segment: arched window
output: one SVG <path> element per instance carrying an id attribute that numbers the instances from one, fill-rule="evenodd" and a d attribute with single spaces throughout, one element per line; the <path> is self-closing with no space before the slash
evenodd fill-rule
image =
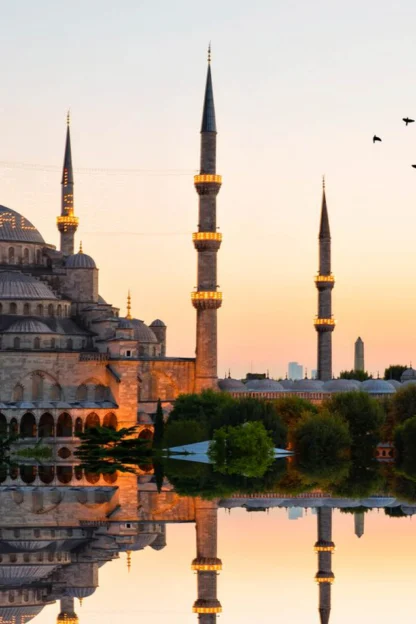
<path id="1" fill-rule="evenodd" d="M 100 384 L 95 387 L 95 393 L 94 400 L 98 402 L 104 401 L 106 398 L 107 391 L 105 386 L 104 386 Z"/>
<path id="2" fill-rule="evenodd" d="M 144 440 L 152 440 L 153 438 L 153 433 L 151 429 L 147 428 L 146 428 L 142 430 L 139 435 L 138 438 Z"/>
<path id="3" fill-rule="evenodd" d="M 62 315 L 62 307 L 60 303 L 57 307 L 57 311 L 56 312 L 58 317 L 61 317 Z"/>
<path id="4" fill-rule="evenodd" d="M 57 477 L 60 483 L 67 484 L 72 480 L 73 470 L 72 471 L 72 466 L 59 466 L 58 464 L 57 469 Z"/>
<path id="5" fill-rule="evenodd" d="M 75 426 L 74 433 L 76 436 L 82 433 L 83 427 L 82 417 L 77 417 L 75 421 Z"/>
<path id="6" fill-rule="evenodd" d="M 114 413 L 110 413 L 105 415 L 103 422 L 103 426 L 114 430 L 117 430 L 117 418 L 115 414 Z"/>
<path id="7" fill-rule="evenodd" d="M 57 437 L 72 437 L 72 418 L 68 413 L 64 413 L 59 416 L 57 424 Z"/>
<path id="8" fill-rule="evenodd" d="M 61 387 L 57 384 L 56 384 L 52 386 L 50 390 L 50 400 L 53 401 L 57 401 L 61 400 L 62 390 L 61 392 Z"/>
<path id="9" fill-rule="evenodd" d="M 28 248 L 24 248 L 23 253 L 23 261 L 25 264 L 29 264 L 29 250 Z"/>
<path id="10" fill-rule="evenodd" d="M 13 302 L 9 304 L 9 313 L 15 315 L 13 314 L 17 314 L 17 304 Z"/>
<path id="11" fill-rule="evenodd" d="M 37 315 L 39 316 L 43 316 L 43 306 L 42 304 L 38 304 L 37 309 Z"/>
<path id="12" fill-rule="evenodd" d="M 70 337 L 67 341 L 67 348 L 68 350 L 72 350 L 73 348 L 73 341 Z"/>
<path id="13" fill-rule="evenodd" d="M 88 415 L 85 424 L 85 429 L 96 427 L 100 427 L 100 420 L 99 416 L 95 413 L 93 412 Z"/>
<path id="14" fill-rule="evenodd" d="M 38 474 L 40 479 L 43 483 L 48 484 L 52 482 L 54 478 L 55 472 L 55 467 L 52 465 L 44 466 L 46 465 L 40 465 L 38 468 Z"/>
<path id="15" fill-rule="evenodd" d="M 43 377 L 42 375 L 38 373 L 34 373 L 32 376 L 32 399 L 35 400 L 39 400 L 37 401 L 43 400 Z"/>
<path id="16" fill-rule="evenodd" d="M 14 436 L 18 434 L 18 426 L 17 419 L 13 417 L 10 422 L 10 434 Z"/>
<path id="17" fill-rule="evenodd" d="M 20 349 L 20 337 L 15 337 L 13 341 L 13 345 L 14 349 Z"/>
<path id="18" fill-rule="evenodd" d="M 41 416 L 39 421 L 38 434 L 39 437 L 54 437 L 54 420 L 51 414 L 46 413 Z"/>
<path id="19" fill-rule="evenodd" d="M 116 482 L 118 477 L 117 472 L 113 472 L 115 473 L 104 473 L 103 475 L 103 479 L 106 483 L 110 485 L 115 483 Z"/>
<path id="20" fill-rule="evenodd" d="M 86 401 L 88 397 L 88 390 L 86 385 L 82 384 L 77 388 L 76 395 L 76 400 L 79 401 Z"/>
<path id="21" fill-rule="evenodd" d="M 41 263 L 42 265 L 42 255 L 41 250 L 38 249 L 36 252 L 36 264 L 40 265 Z"/>
<path id="22" fill-rule="evenodd" d="M 13 393 L 13 402 L 18 402 L 23 401 L 24 393 L 24 389 L 22 385 L 21 384 L 17 384 L 14 388 Z"/>
<path id="23" fill-rule="evenodd" d="M 54 314 L 54 309 L 53 304 L 49 304 L 48 307 L 48 316 L 53 316 Z"/>
<path id="24" fill-rule="evenodd" d="M 20 476 L 23 482 L 27 484 L 33 483 L 35 481 L 36 477 L 36 468 L 35 466 L 25 465 L 21 465 L 20 468 Z"/>
<path id="25" fill-rule="evenodd" d="M 57 339 L 53 338 L 51 340 L 51 348 L 54 349 L 56 348 L 56 340 Z"/>
<path id="26" fill-rule="evenodd" d="M 85 478 L 89 483 L 93 485 L 97 483 L 99 481 L 100 477 L 100 475 L 95 473 L 89 472 L 85 472 Z"/>
<path id="27" fill-rule="evenodd" d="M 30 305 L 29 303 L 25 303 L 23 307 L 23 314 L 25 315 L 29 315 L 30 313 Z"/>
<path id="28" fill-rule="evenodd" d="M 14 264 L 15 262 L 15 252 L 14 247 L 10 247 L 8 251 L 8 260 L 9 264 Z"/>
<path id="29" fill-rule="evenodd" d="M 30 413 L 23 414 L 20 424 L 20 435 L 25 438 L 31 438 L 36 436 L 36 423 L 34 415 Z"/>
<path id="30" fill-rule="evenodd" d="M 40 349 L 41 345 L 40 339 L 39 337 L 35 337 L 34 340 L 34 349 Z"/>

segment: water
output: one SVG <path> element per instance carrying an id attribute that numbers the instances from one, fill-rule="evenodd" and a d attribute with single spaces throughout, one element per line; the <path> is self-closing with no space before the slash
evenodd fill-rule
<path id="1" fill-rule="evenodd" d="M 381 507 L 357 515 L 342 512 L 335 506 L 351 506 L 351 500 L 325 498 L 321 492 L 311 492 L 292 498 L 287 494 L 278 498 L 265 495 L 207 501 L 197 497 L 180 496 L 166 480 L 159 495 L 153 474 L 140 470 L 140 477 L 127 473 L 113 477 L 85 474 L 79 469 L 69 478 L 69 470 L 56 472 L 48 485 L 36 475 L 32 484 L 24 483 L 16 471 L 0 485 L 1 530 L 0 553 L 0 611 L 3 617 L 2 624 L 55 623 L 61 608 L 74 608 L 80 623 L 103 624 L 143 621 L 159 624 L 189 624 L 199 622 L 193 606 L 210 605 L 221 612 L 217 621 L 233 623 L 273 622 L 318 623 L 322 620 L 335 624 L 399 621 L 403 624 L 414 622 L 413 601 L 416 573 L 414 564 L 416 526 L 411 516 L 393 517 L 385 514 L 383 504 L 388 505 L 394 514 L 414 512 L 409 502 L 400 507 L 395 497 L 368 497 L 360 503 Z M 317 584 L 315 576 L 319 568 L 324 579 L 334 575 L 334 582 Z M 200 624 L 215 623 L 215 615 L 200 615 Z M 192 571 L 192 561 L 196 567 L 209 565 L 213 570 Z M 322 548 L 321 555 L 313 549 L 319 536 Z M 22 473 L 26 481 L 31 472 L 27 467 Z M 336 549 L 331 556 L 332 540 Z"/>

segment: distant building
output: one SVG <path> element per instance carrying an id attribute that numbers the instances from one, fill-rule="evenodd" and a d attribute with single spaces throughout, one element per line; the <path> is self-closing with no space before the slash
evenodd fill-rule
<path id="1" fill-rule="evenodd" d="M 287 515 L 289 520 L 294 520 L 301 519 L 303 516 L 303 509 L 299 507 L 293 507 L 287 509 Z"/>
<path id="2" fill-rule="evenodd" d="M 311 379 L 316 379 L 318 378 L 317 373 L 317 369 L 312 369 L 311 372 Z"/>
<path id="3" fill-rule="evenodd" d="M 297 362 L 289 362 L 288 365 L 288 378 L 292 380 L 299 380 L 303 379 L 303 366 Z"/>
<path id="4" fill-rule="evenodd" d="M 354 371 L 365 371 L 364 356 L 364 344 L 361 338 L 359 336 L 355 342 L 354 353 Z"/>

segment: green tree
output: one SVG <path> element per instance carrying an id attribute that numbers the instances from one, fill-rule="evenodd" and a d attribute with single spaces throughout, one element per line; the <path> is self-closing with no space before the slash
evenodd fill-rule
<path id="1" fill-rule="evenodd" d="M 387 380 L 391 379 L 396 380 L 400 382 L 401 380 L 401 376 L 403 373 L 408 367 L 403 365 L 390 365 L 389 367 L 385 369 L 384 375 L 384 379 Z"/>
<path id="2" fill-rule="evenodd" d="M 208 428 L 204 421 L 200 422 L 191 419 L 172 421 L 169 419 L 166 425 L 163 443 L 164 448 L 168 448 L 205 441 L 210 438 L 210 433 Z"/>
<path id="3" fill-rule="evenodd" d="M 411 384 L 409 386 L 402 388 L 393 395 L 391 402 L 391 416 L 393 423 L 398 425 L 415 416 L 416 416 L 416 385 Z"/>
<path id="4" fill-rule="evenodd" d="M 181 420 L 190 421 L 196 421 L 200 423 L 208 429 L 209 433 L 207 437 L 211 437 L 213 430 L 222 426 L 222 414 L 225 407 L 235 401 L 228 393 L 222 392 L 215 392 L 211 390 L 207 390 L 199 394 L 187 394 L 181 395 L 176 399 L 174 408 L 169 417 L 168 424 Z"/>
<path id="5" fill-rule="evenodd" d="M 395 447 L 397 458 L 397 464 L 408 476 L 415 477 L 416 475 L 416 416 L 408 419 L 402 424 L 396 427 L 395 432 Z"/>
<path id="6" fill-rule="evenodd" d="M 350 371 L 345 370 L 340 372 L 340 379 L 345 379 L 363 381 L 367 380 L 372 378 L 372 375 L 367 372 L 368 371 L 354 370 L 348 370 Z"/>
<path id="7" fill-rule="evenodd" d="M 163 461 L 162 461 L 158 459 L 153 461 L 154 475 L 158 493 L 162 492 L 162 488 L 164 480 L 164 466 Z"/>
<path id="8" fill-rule="evenodd" d="M 291 396 L 293 397 L 282 397 L 272 402 L 278 414 L 289 429 L 293 428 L 305 412 L 318 414 L 318 407 L 307 400 L 299 397 Z"/>
<path id="9" fill-rule="evenodd" d="M 222 426 L 235 426 L 250 422 L 261 422 L 271 437 L 276 446 L 285 448 L 287 443 L 287 427 L 280 416 L 277 412 L 274 402 L 262 399 L 247 397 L 248 398 L 237 399 L 225 406 L 221 414 L 221 418 L 215 423 L 214 429 L 218 429 Z"/>
<path id="10" fill-rule="evenodd" d="M 334 394 L 325 404 L 325 407 L 329 412 L 339 414 L 348 423 L 350 432 L 354 446 L 358 445 L 362 447 L 373 447 L 378 443 L 381 433 L 381 428 L 385 420 L 385 415 L 378 401 L 365 392 L 346 392 Z"/>
<path id="11" fill-rule="evenodd" d="M 160 398 L 158 399 L 156 412 L 155 419 L 154 429 L 153 444 L 156 448 L 161 446 L 163 442 L 164 434 L 164 429 L 165 425 L 162 407 Z"/>

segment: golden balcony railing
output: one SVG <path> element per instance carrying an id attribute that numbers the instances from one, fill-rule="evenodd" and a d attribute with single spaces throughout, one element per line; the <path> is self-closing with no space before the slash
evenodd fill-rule
<path id="1" fill-rule="evenodd" d="M 221 613 L 222 611 L 222 607 L 220 606 L 214 607 L 210 607 L 194 606 L 193 609 L 193 613 L 204 614 L 212 614 Z"/>
<path id="2" fill-rule="evenodd" d="M 222 292 L 216 291 L 199 291 L 197 292 L 192 292 L 191 295 L 191 300 L 194 301 L 213 300 L 217 300 L 221 301 L 222 299 Z"/>
<path id="3" fill-rule="evenodd" d="M 221 175 L 213 174 L 199 174 L 194 176 L 194 184 L 207 183 L 223 184 L 222 183 L 222 177 Z"/>
<path id="4" fill-rule="evenodd" d="M 315 276 L 315 283 L 334 283 L 335 281 L 335 279 L 333 275 L 332 274 L 330 275 L 319 275 Z"/>
<path id="5" fill-rule="evenodd" d="M 57 224 L 60 225 L 60 224 L 67 225 L 72 225 L 77 226 L 79 222 L 79 218 L 75 216 L 71 215 L 67 215 L 69 216 L 58 216 L 57 219 Z"/>
<path id="6" fill-rule="evenodd" d="M 314 547 L 315 552 L 328 552 L 333 553 L 335 550 L 335 546 L 325 545 L 319 545 Z"/>
<path id="7" fill-rule="evenodd" d="M 332 577 L 316 577 L 315 579 L 318 584 L 321 583 L 333 583 L 335 579 Z"/>
<path id="8" fill-rule="evenodd" d="M 201 563 L 193 563 L 191 567 L 192 570 L 197 571 L 218 571 L 222 570 L 222 564 L 218 563 L 213 564 Z"/>
<path id="9" fill-rule="evenodd" d="M 334 319 L 330 318 L 321 318 L 315 317 L 314 322 L 315 326 L 320 326 L 318 325 L 327 326 L 335 326 L 336 322 Z"/>
<path id="10" fill-rule="evenodd" d="M 221 233 L 213 232 L 196 232 L 198 233 L 193 233 L 192 236 L 193 241 L 203 241 L 212 240 L 221 242 L 222 240 L 222 235 Z"/>

